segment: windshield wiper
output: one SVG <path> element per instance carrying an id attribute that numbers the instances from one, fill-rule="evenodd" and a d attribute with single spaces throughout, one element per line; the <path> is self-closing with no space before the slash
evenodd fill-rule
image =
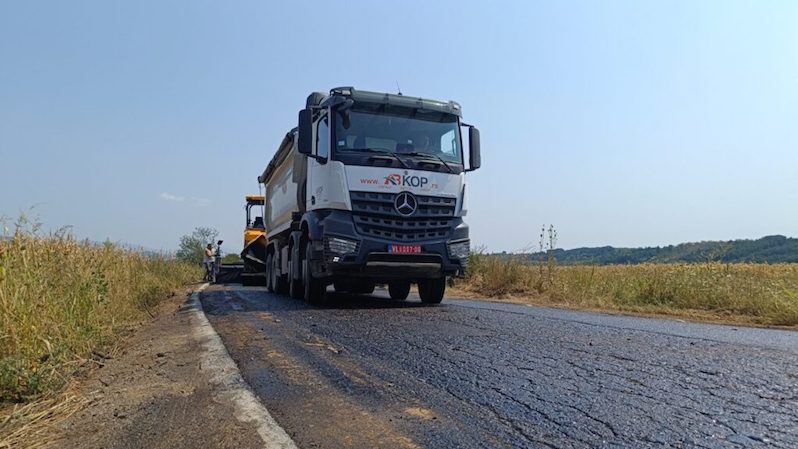
<path id="1" fill-rule="evenodd" d="M 450 173 L 454 173 L 454 170 L 439 156 L 432 154 L 428 153 L 416 152 L 411 152 L 407 153 L 403 153 L 403 154 L 411 156 L 416 156 L 434 158 L 441 162 Z"/>
<path id="2" fill-rule="evenodd" d="M 351 152 L 366 152 L 373 153 L 390 155 L 394 157 L 404 168 L 410 168 L 396 153 L 390 150 L 384 148 L 374 147 L 365 147 L 363 148 L 350 148 L 338 149 L 338 151 Z"/>

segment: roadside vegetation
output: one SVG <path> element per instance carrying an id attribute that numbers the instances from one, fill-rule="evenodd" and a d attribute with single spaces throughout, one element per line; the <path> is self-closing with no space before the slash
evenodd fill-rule
<path id="1" fill-rule="evenodd" d="M 243 262 L 240 257 L 239 254 L 232 253 L 228 253 L 222 257 L 221 262 L 223 264 L 236 264 L 243 263 Z"/>
<path id="2" fill-rule="evenodd" d="M 181 237 L 178 250 L 176 253 L 176 258 L 181 261 L 191 264 L 198 265 L 202 265 L 205 246 L 210 243 L 215 245 L 218 237 L 218 232 L 215 228 L 207 227 L 196 227 L 192 233 Z"/>
<path id="3" fill-rule="evenodd" d="M 544 250 L 545 256 L 534 262 L 525 257 L 519 258 L 486 254 L 477 250 L 470 258 L 467 278 L 454 284 L 460 291 L 477 295 L 538 304 L 580 308 L 674 315 L 683 317 L 765 325 L 798 326 L 798 264 L 727 263 L 711 261 L 695 263 L 647 263 L 632 265 L 559 265 L 552 252 Z"/>
<path id="4" fill-rule="evenodd" d="M 58 390 L 76 373 L 103 360 L 120 336 L 153 312 L 158 303 L 180 287 L 201 278 L 200 267 L 165 256 L 127 249 L 111 243 L 99 244 L 76 240 L 67 230 L 44 236 L 38 234 L 38 226 L 22 218 L 10 230 L 6 225 L 0 241 L 0 402 L 24 402 Z"/>

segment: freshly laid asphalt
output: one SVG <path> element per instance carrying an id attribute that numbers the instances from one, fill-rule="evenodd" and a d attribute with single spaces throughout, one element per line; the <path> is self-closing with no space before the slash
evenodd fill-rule
<path id="1" fill-rule="evenodd" d="M 479 301 L 445 299 L 442 305 L 426 306 L 413 296 L 406 302 L 391 301 L 381 289 L 371 296 L 332 294 L 332 305 L 321 309 L 262 289 L 231 284 L 211 287 L 201 295 L 206 314 L 254 392 L 300 448 L 594 448 L 696 447 L 719 448 L 757 447 L 798 448 L 798 332 L 688 323 L 680 321 L 609 315 Z"/>

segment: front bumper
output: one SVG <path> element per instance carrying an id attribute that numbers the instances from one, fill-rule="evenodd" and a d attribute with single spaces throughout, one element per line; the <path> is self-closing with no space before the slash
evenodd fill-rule
<path id="1" fill-rule="evenodd" d="M 314 243 L 314 258 L 320 261 L 314 268 L 315 275 L 324 276 L 370 278 L 377 282 L 395 280 L 412 280 L 436 278 L 443 276 L 460 276 L 464 274 L 468 259 L 460 252 L 460 258 L 452 257 L 449 245 L 453 243 L 463 243 L 468 241 L 468 226 L 459 218 L 453 219 L 451 229 L 446 238 L 413 242 L 398 242 L 359 234 L 356 229 L 350 212 L 334 210 L 319 221 L 321 234 L 312 236 Z M 397 254 L 388 252 L 388 245 L 397 243 L 419 245 L 423 251 L 419 254 Z M 356 243 L 347 245 L 346 241 Z"/>

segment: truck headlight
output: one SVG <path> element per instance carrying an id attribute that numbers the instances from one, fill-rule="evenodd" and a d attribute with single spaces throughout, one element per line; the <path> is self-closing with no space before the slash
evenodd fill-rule
<path id="1" fill-rule="evenodd" d="M 358 241 L 337 237 L 326 237 L 325 242 L 326 250 L 333 254 L 339 254 L 341 255 L 351 253 L 356 253 L 358 249 L 359 243 Z"/>
<path id="2" fill-rule="evenodd" d="M 470 252 L 470 240 L 461 240 L 463 241 L 452 242 L 448 244 L 448 249 L 450 258 L 463 260 L 468 259 Z"/>

